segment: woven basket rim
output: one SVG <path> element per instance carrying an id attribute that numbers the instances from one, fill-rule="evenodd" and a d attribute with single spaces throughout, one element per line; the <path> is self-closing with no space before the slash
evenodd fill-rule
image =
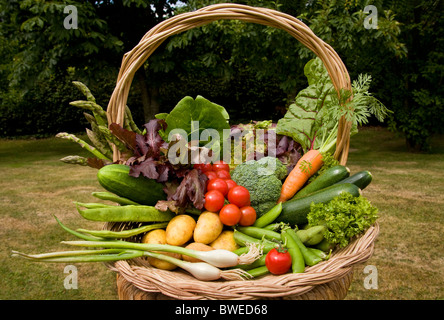
<path id="1" fill-rule="evenodd" d="M 138 289 L 148 292 L 159 292 L 167 296 L 180 299 L 255 299 L 267 297 L 280 297 L 302 295 L 317 285 L 326 284 L 344 276 L 352 271 L 353 266 L 370 258 L 373 253 L 375 240 L 379 231 L 379 226 L 376 222 L 365 234 L 356 239 L 345 248 L 336 250 L 329 259 L 309 268 L 303 274 L 287 274 L 279 276 L 269 275 L 256 280 L 236 281 L 214 281 L 202 282 L 181 271 L 169 271 L 152 268 L 144 260 L 123 261 L 107 264 L 110 269 L 117 272 Z M 208 6 L 195 11 L 176 15 L 160 23 L 147 32 L 133 49 L 124 55 L 115 88 L 112 94 L 107 108 L 108 122 L 122 124 L 129 91 L 135 73 L 158 47 L 170 36 L 219 20 L 238 20 L 278 28 L 287 32 L 313 52 L 323 61 L 338 95 L 341 89 L 351 90 L 351 82 L 347 69 L 333 48 L 315 35 L 312 30 L 298 19 L 287 14 L 271 9 L 228 3 Z M 349 149 L 351 122 L 342 117 L 339 121 L 335 157 L 342 165 L 346 165 Z M 114 161 L 119 160 L 120 154 L 114 145 Z M 103 227 L 110 230 L 116 226 L 112 223 L 108 223 Z M 340 288 L 346 292 L 341 296 L 345 296 L 348 287 Z"/>
<path id="2" fill-rule="evenodd" d="M 238 20 L 278 28 L 287 32 L 309 49 L 321 59 L 339 96 L 341 89 L 351 90 L 351 80 L 347 69 L 339 56 L 333 48 L 315 35 L 311 29 L 300 20 L 290 15 L 272 9 L 229 3 L 208 6 L 192 12 L 183 13 L 162 21 L 147 32 L 133 49 L 124 55 L 114 90 L 109 101 L 107 109 L 108 123 L 123 124 L 126 104 L 132 81 L 137 70 L 142 67 L 145 62 L 156 49 L 169 37 L 218 20 Z M 342 117 L 339 121 L 336 149 L 334 156 L 341 164 L 345 165 L 347 160 L 349 148 L 351 122 Z M 120 153 L 114 145 L 113 160 L 119 160 Z"/>

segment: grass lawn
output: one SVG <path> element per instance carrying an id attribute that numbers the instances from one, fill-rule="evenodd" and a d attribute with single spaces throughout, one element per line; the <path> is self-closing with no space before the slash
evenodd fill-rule
<path id="1" fill-rule="evenodd" d="M 114 273 L 110 271 L 102 264 L 76 264 L 78 275 L 78 289 L 65 290 L 64 281 L 69 274 L 64 272 L 65 264 L 41 264 L 10 257 L 12 249 L 29 253 L 37 253 L 68 249 L 59 241 L 74 239 L 56 224 L 53 214 L 71 228 L 101 228 L 102 224 L 80 219 L 72 201 L 91 202 L 96 200 L 90 192 L 103 190 L 96 180 L 96 169 L 61 163 L 59 159 L 70 154 L 87 155 L 80 147 L 66 140 L 52 138 L 39 140 L 0 140 L 0 171 L 2 176 L 0 201 L 3 210 L 0 214 L 0 236 L 4 243 L 0 252 L 0 299 L 71 300 L 117 299 Z M 364 194 L 380 211 L 380 234 L 376 241 L 375 253 L 365 264 L 355 268 L 354 277 L 347 299 L 444 299 L 444 244 L 442 235 L 444 231 L 443 205 L 444 201 L 444 141 L 442 136 L 434 139 L 434 150 L 429 154 L 412 154 L 405 151 L 404 140 L 381 128 L 366 128 L 352 138 L 348 165 L 352 173 L 362 170 L 370 170 L 374 177 L 372 184 L 364 190 Z M 364 289 L 364 280 L 369 275 L 363 272 L 366 265 L 373 265 L 378 273 L 378 289 Z"/>

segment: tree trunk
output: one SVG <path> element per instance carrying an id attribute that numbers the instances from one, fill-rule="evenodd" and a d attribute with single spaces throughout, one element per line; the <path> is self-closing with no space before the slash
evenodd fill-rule
<path id="1" fill-rule="evenodd" d="M 137 71 L 138 81 L 139 88 L 141 93 L 141 98 L 143 107 L 145 123 L 146 123 L 150 120 L 155 118 L 155 115 L 159 113 L 159 109 L 160 105 L 158 99 L 159 93 L 159 89 L 156 87 L 148 87 L 147 78 L 145 73 L 143 69 Z"/>

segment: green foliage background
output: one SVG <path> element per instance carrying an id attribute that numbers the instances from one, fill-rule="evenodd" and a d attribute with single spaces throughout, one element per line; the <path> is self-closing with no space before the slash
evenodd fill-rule
<path id="1" fill-rule="evenodd" d="M 82 132 L 86 124 L 80 111 L 67 104 L 82 97 L 70 83 L 74 80 L 85 82 L 104 109 L 113 90 L 122 55 L 135 46 L 146 31 L 171 15 L 193 10 L 216 2 L 232 2 L 275 9 L 299 18 L 337 51 L 355 80 L 360 73 L 370 74 L 373 80 L 370 91 L 393 112 L 388 124 L 390 129 L 405 136 L 407 145 L 411 150 L 424 151 L 430 149 L 430 138 L 444 129 L 443 85 L 444 55 L 444 22 L 440 17 L 444 1 L 349 0 L 265 1 L 252 0 L 238 1 L 215 1 L 193 0 L 179 2 L 162 0 L 147 1 L 137 0 L 113 1 L 64 1 L 0 0 L 0 115 L 0 135 L 4 137 L 27 135 L 52 135 L 60 131 Z M 170 38 L 158 49 L 138 73 L 132 87 L 128 103 L 138 124 L 143 124 L 152 113 L 169 111 L 185 95 L 195 96 L 199 94 L 227 108 L 233 121 L 242 122 L 252 120 L 279 119 L 299 91 L 306 86 L 302 67 L 314 55 L 282 30 L 234 21 L 218 21 Z M 65 5 L 75 5 L 78 11 L 78 29 L 66 30 L 63 25 Z M 378 29 L 365 29 L 363 25 L 366 15 L 363 8 L 373 4 L 378 10 Z M 372 124 L 379 124 L 375 119 Z"/>

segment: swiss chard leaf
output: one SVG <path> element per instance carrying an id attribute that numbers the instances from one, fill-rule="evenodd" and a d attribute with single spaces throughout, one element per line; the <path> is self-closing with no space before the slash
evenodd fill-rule
<path id="1" fill-rule="evenodd" d="M 283 118 L 278 121 L 275 133 L 288 136 L 300 144 L 305 152 L 311 149 L 319 149 L 328 135 L 335 127 L 337 120 L 331 116 L 330 108 L 338 104 L 337 93 L 331 81 L 328 73 L 320 59 L 316 58 L 308 62 L 304 68 L 304 73 L 307 78 L 309 86 L 299 92 L 293 104 L 290 105 L 287 112 Z"/>

